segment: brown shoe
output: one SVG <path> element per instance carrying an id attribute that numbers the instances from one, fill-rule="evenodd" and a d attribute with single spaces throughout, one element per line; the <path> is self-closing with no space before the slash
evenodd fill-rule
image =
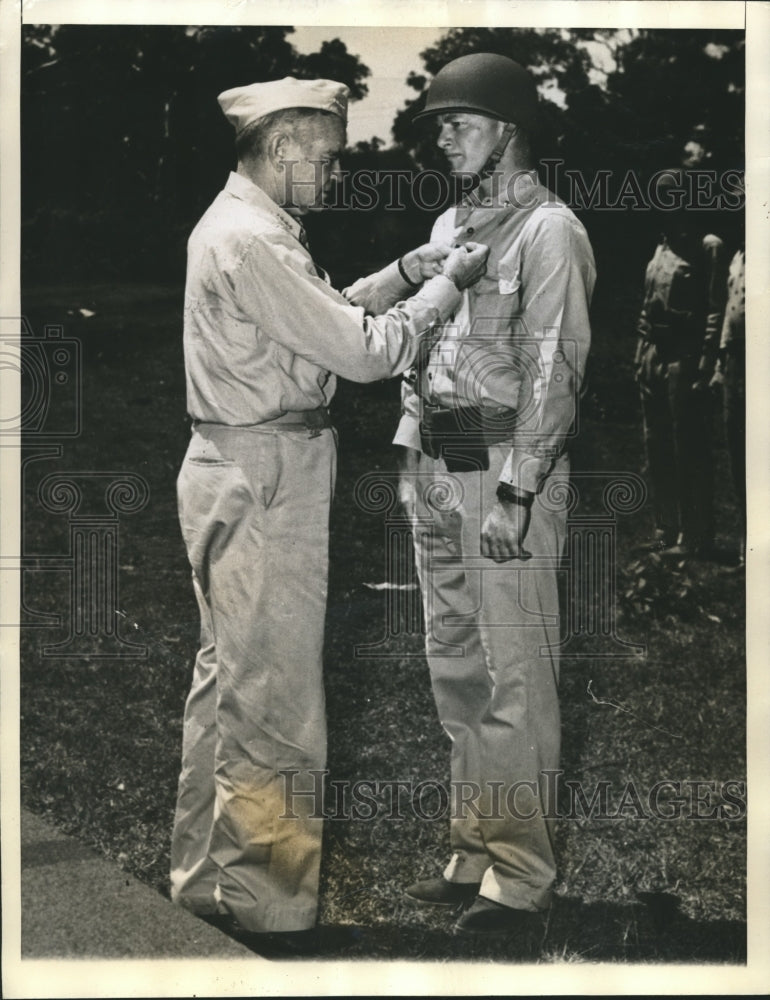
<path id="1" fill-rule="evenodd" d="M 473 905 L 462 914 L 453 926 L 452 933 L 456 936 L 472 938 L 502 938 L 532 930 L 538 915 L 532 912 L 509 907 L 478 895 Z"/>
<path id="2" fill-rule="evenodd" d="M 472 903 L 479 891 L 481 883 L 461 883 L 451 882 L 441 877 L 421 880 L 408 887 L 405 891 L 406 896 L 413 901 L 423 905 L 451 906 L 455 907 Z"/>

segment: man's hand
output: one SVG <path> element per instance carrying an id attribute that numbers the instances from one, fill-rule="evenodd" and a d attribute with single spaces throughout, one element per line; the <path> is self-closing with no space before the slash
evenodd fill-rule
<path id="1" fill-rule="evenodd" d="M 442 273 L 443 262 L 452 249 L 451 244 L 434 244 L 428 243 L 404 254 L 401 260 L 401 264 L 407 276 L 415 285 L 423 281 Z"/>
<path id="2" fill-rule="evenodd" d="M 532 554 L 523 548 L 530 521 L 530 508 L 514 503 L 504 503 L 497 501 L 484 523 L 481 534 L 481 554 L 497 563 L 515 559 L 528 560 Z"/>
<path id="3" fill-rule="evenodd" d="M 476 282 L 486 271 L 486 265 L 489 252 L 489 247 L 483 244 L 468 242 L 463 246 L 453 249 L 445 260 L 442 273 L 453 281 L 457 288 L 461 291 Z"/>

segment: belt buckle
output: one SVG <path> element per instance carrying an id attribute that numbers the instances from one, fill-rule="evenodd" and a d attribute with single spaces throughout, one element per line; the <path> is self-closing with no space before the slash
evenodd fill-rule
<path id="1" fill-rule="evenodd" d="M 304 411 L 303 423 L 309 432 L 308 438 L 315 438 L 321 435 L 322 430 L 329 426 L 328 413 L 324 407 L 320 407 L 314 410 Z"/>

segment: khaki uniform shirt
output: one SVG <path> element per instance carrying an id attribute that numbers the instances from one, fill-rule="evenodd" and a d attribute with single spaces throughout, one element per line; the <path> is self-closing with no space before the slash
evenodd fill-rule
<path id="1" fill-rule="evenodd" d="M 246 177 L 234 173 L 196 226 L 188 242 L 188 263 L 184 310 L 184 340 L 188 412 L 194 420 L 244 427 L 273 419 L 289 411 L 310 410 L 329 403 L 336 386 L 335 374 L 362 383 L 404 372 L 414 360 L 423 339 L 456 308 L 461 295 L 450 280 L 440 275 L 425 283 L 417 294 L 401 302 L 410 291 L 393 264 L 370 278 L 360 280 L 342 295 L 331 287 L 327 276 L 317 269 L 303 241 L 303 227 Z"/>
<path id="2" fill-rule="evenodd" d="M 673 250 L 664 236 L 646 268 L 644 298 L 637 326 L 640 337 L 635 363 L 640 364 L 643 351 L 649 343 L 655 344 L 662 357 L 669 361 L 689 358 L 696 364 L 699 372 L 707 379 L 712 375 L 716 361 L 725 300 L 725 274 L 722 239 L 709 233 L 700 240 L 695 252 L 687 260 Z"/>
<path id="3" fill-rule="evenodd" d="M 532 183 L 528 189 L 518 185 L 516 205 L 493 207 L 459 206 L 443 214 L 434 225 L 431 241 L 486 243 L 491 247 L 486 276 L 465 291 L 461 305 L 443 328 L 428 357 L 419 367 L 416 384 L 403 392 L 403 415 L 394 442 L 419 450 L 420 399 L 454 408 L 470 405 L 514 408 L 517 412 L 511 452 L 499 476 L 499 480 L 535 492 L 562 451 L 573 424 L 590 341 L 589 305 L 596 277 L 594 257 L 584 228 L 571 211 L 542 185 Z"/>

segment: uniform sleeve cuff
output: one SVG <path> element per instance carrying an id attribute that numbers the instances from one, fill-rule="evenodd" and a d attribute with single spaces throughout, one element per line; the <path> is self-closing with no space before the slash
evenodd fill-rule
<path id="1" fill-rule="evenodd" d="M 442 322 L 449 318 L 459 306 L 462 300 L 462 295 L 452 280 L 443 275 L 437 275 L 424 283 L 422 287 L 415 295 L 419 296 L 437 308 Z"/>
<path id="2" fill-rule="evenodd" d="M 401 276 L 398 269 L 398 262 L 396 261 L 371 275 L 359 279 L 343 290 L 344 297 L 353 304 L 363 307 L 369 312 L 375 315 L 386 311 L 397 303 L 414 294 L 415 289 L 406 285 Z"/>
<path id="3" fill-rule="evenodd" d="M 398 266 L 398 261 L 394 261 L 379 272 L 381 282 L 388 290 L 392 290 L 394 296 L 405 297 L 405 293 L 414 292 L 414 286 L 411 286 L 404 281 L 400 273 Z"/>
<path id="4" fill-rule="evenodd" d="M 393 440 L 393 444 L 402 446 L 420 451 L 421 447 L 418 418 L 410 414 L 404 414 L 401 418 L 395 435 Z"/>
<path id="5" fill-rule="evenodd" d="M 513 449 L 508 457 L 498 478 L 501 482 L 519 489 L 537 493 L 545 477 L 549 472 L 553 464 L 550 459 L 544 460 L 530 454 Z"/>

